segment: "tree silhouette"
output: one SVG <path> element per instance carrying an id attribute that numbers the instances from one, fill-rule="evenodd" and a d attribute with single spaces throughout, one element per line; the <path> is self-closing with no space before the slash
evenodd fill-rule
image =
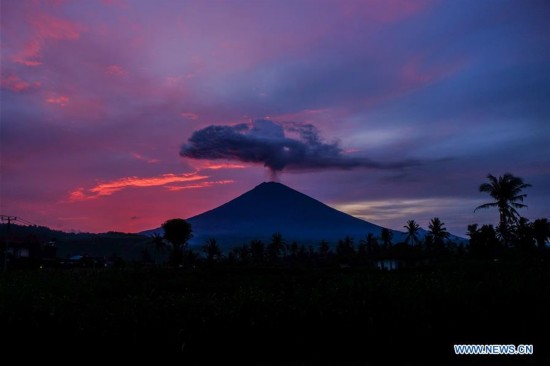
<path id="1" fill-rule="evenodd" d="M 542 219 L 537 219 L 533 222 L 532 226 L 532 230 L 533 236 L 537 243 L 538 249 L 544 249 L 547 241 L 550 240 L 550 222 L 545 218 L 540 218 Z"/>
<path id="2" fill-rule="evenodd" d="M 434 250 L 435 245 L 434 244 L 434 238 L 433 234 L 429 233 L 424 237 L 423 243 L 424 247 L 427 252 L 433 252 Z"/>
<path id="3" fill-rule="evenodd" d="M 238 258 L 239 261 L 244 264 L 248 263 L 251 256 L 251 250 L 249 245 L 248 244 L 244 244 L 233 249 L 232 252 L 234 252 L 235 257 Z"/>
<path id="4" fill-rule="evenodd" d="M 470 238 L 470 241 L 475 238 L 478 232 L 478 224 L 471 224 L 467 226 L 467 234 Z"/>
<path id="5" fill-rule="evenodd" d="M 532 225 L 529 222 L 529 220 L 521 216 L 518 221 L 517 225 L 514 226 L 514 246 L 519 249 L 525 251 L 532 251 L 535 247 L 534 242 L 535 242 Z"/>
<path id="6" fill-rule="evenodd" d="M 163 237 L 160 234 L 156 233 L 154 233 L 151 239 L 151 243 L 154 247 L 155 251 L 155 264 L 159 265 L 159 257 L 160 253 L 166 249 L 166 244 Z"/>
<path id="7" fill-rule="evenodd" d="M 289 248 L 290 256 L 295 259 L 296 257 L 297 259 L 299 248 L 298 243 L 295 241 L 293 241 L 290 246 Z"/>
<path id="8" fill-rule="evenodd" d="M 381 239 L 383 243 L 384 248 L 387 249 L 391 247 L 392 243 L 393 234 L 389 229 L 385 228 L 384 227 L 381 231 Z"/>
<path id="9" fill-rule="evenodd" d="M 272 239 L 267 248 L 269 257 L 272 260 L 276 260 L 285 249 L 285 242 L 283 238 L 282 234 L 277 232 L 272 235 Z"/>
<path id="10" fill-rule="evenodd" d="M 477 224 L 468 225 L 468 236 L 470 237 L 470 241 L 469 245 L 470 253 L 475 257 L 488 258 L 497 254 L 499 249 L 501 245 L 497 238 L 496 232 L 492 225 L 483 225 L 479 230 Z"/>
<path id="11" fill-rule="evenodd" d="M 265 257 L 265 247 L 264 243 L 260 240 L 252 240 L 250 243 L 250 254 L 254 262 L 259 263 L 263 261 Z"/>
<path id="12" fill-rule="evenodd" d="M 479 191 L 487 193 L 494 199 L 494 202 L 485 203 L 477 207 L 474 212 L 479 209 L 483 209 L 497 207 L 499 212 L 499 223 L 498 230 L 505 244 L 509 244 L 510 236 L 511 226 L 518 223 L 519 215 L 516 209 L 528 207 L 521 203 L 527 195 L 521 192 L 532 185 L 524 183 L 523 179 L 506 172 L 503 176 L 496 177 L 490 174 L 487 177 L 490 183 L 484 183 L 479 186 Z"/>
<path id="13" fill-rule="evenodd" d="M 369 233 L 366 238 L 360 241 L 360 245 L 365 245 L 365 247 L 366 255 L 369 256 L 377 253 L 379 249 L 379 246 L 378 241 L 374 235 L 375 234 Z"/>
<path id="14" fill-rule="evenodd" d="M 419 241 L 418 236 L 418 232 L 420 228 L 418 224 L 413 220 L 408 220 L 406 225 L 404 227 L 407 231 L 407 235 L 404 242 L 410 245 L 412 241 L 413 243 L 414 244 L 418 244 Z"/>
<path id="15" fill-rule="evenodd" d="M 319 243 L 319 254 L 321 258 L 327 258 L 330 254 L 330 247 L 327 241 L 323 240 Z"/>
<path id="16" fill-rule="evenodd" d="M 355 251 L 353 243 L 353 238 L 349 236 L 346 236 L 343 240 L 339 240 L 336 249 L 336 253 L 339 258 L 342 259 L 348 260 L 352 258 L 355 253 Z"/>
<path id="17" fill-rule="evenodd" d="M 433 242 L 437 249 L 442 249 L 444 245 L 444 241 L 450 236 L 447 230 L 444 226 L 444 224 L 437 216 L 431 219 L 429 226 L 429 231 L 433 238 Z"/>
<path id="18" fill-rule="evenodd" d="M 357 247 L 357 256 L 360 260 L 364 260 L 367 256 L 368 254 L 368 247 L 366 242 L 367 241 L 361 240 Z"/>
<path id="19" fill-rule="evenodd" d="M 205 253 L 207 262 L 211 264 L 212 263 L 218 261 L 221 257 L 221 251 L 217 243 L 216 239 L 212 238 L 211 238 L 206 241 L 206 242 L 202 248 L 204 253 Z"/>
<path id="20" fill-rule="evenodd" d="M 192 225 L 183 219 L 177 218 L 175 219 L 171 219 L 162 224 L 162 228 L 164 231 L 164 239 L 165 239 L 172 244 L 171 263 L 175 266 L 182 264 L 183 260 L 183 253 L 188 242 L 192 237 Z"/>

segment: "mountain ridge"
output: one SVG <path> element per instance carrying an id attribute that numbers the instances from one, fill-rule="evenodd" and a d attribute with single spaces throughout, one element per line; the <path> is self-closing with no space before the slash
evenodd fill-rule
<path id="1" fill-rule="evenodd" d="M 189 244 L 198 245 L 210 238 L 215 238 L 221 246 L 231 246 L 243 244 L 253 239 L 270 240 L 271 235 L 276 232 L 280 232 L 287 241 L 296 241 L 308 244 L 315 244 L 323 240 L 333 244 L 346 236 L 350 236 L 357 240 L 365 237 L 370 233 L 378 237 L 383 227 L 350 215 L 335 209 L 309 196 L 283 184 L 275 182 L 263 182 L 252 189 L 229 201 L 217 207 L 186 219 L 193 227 L 194 237 Z M 391 230 L 394 236 L 394 243 L 403 239 L 405 234 L 399 231 Z M 162 228 L 142 232 L 142 234 L 162 233 Z"/>

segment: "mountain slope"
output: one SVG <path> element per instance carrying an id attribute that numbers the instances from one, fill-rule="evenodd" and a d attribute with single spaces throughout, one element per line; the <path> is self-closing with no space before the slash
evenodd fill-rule
<path id="1" fill-rule="evenodd" d="M 267 182 L 216 208 L 188 219 L 192 225 L 195 236 L 191 244 L 201 244 L 208 238 L 216 238 L 220 244 L 230 246 L 244 243 L 253 239 L 269 240 L 273 233 L 280 232 L 287 241 L 295 240 L 304 243 L 319 243 L 322 239 L 333 243 L 347 235 L 352 236 L 357 240 L 371 233 L 379 237 L 382 227 L 354 217 L 330 207 L 306 195 L 279 183 Z M 395 239 L 401 238 L 403 234 L 399 232 L 394 232 Z M 145 232 L 146 233 L 159 232 L 157 230 Z"/>

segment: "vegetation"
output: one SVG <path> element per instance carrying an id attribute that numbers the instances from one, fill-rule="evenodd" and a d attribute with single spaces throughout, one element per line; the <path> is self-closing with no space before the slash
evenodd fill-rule
<path id="1" fill-rule="evenodd" d="M 164 239 L 171 243 L 172 249 L 170 259 L 170 263 L 175 266 L 181 265 L 183 263 L 184 255 L 184 251 L 189 241 L 192 237 L 192 229 L 190 224 L 183 219 L 176 218 L 168 220 L 161 225 L 164 232 Z"/>
<path id="2" fill-rule="evenodd" d="M 528 207 L 521 203 L 527 195 L 521 192 L 532 185 L 524 183 L 523 179 L 515 176 L 509 173 L 507 173 L 502 176 L 496 177 L 490 174 L 487 177 L 490 183 L 482 183 L 478 191 L 488 193 L 495 201 L 480 205 L 474 210 L 497 207 L 499 212 L 499 220 L 498 231 L 501 236 L 504 243 L 507 244 L 511 241 L 511 234 L 514 225 L 518 225 L 520 216 L 516 209 Z"/>
<path id="3" fill-rule="evenodd" d="M 405 242 L 408 244 L 418 244 L 419 241 L 418 236 L 418 232 L 420 228 L 420 226 L 414 221 L 416 220 L 408 220 L 407 223 L 408 224 L 403 227 L 405 228 L 407 232 L 407 236 Z"/>
<path id="4" fill-rule="evenodd" d="M 155 251 L 154 260 L 145 249 L 140 260 L 111 262 L 111 266 L 96 266 L 83 259 L 78 266 L 24 271 L 12 270 L 0 276 L 0 318 L 4 319 L 2 330 L 7 336 L 3 346 L 13 352 L 26 351 L 31 344 L 33 351 L 46 354 L 62 345 L 67 350 L 106 355 L 110 352 L 128 355 L 143 354 L 174 358 L 191 365 L 222 363 L 265 365 L 359 365 L 386 364 L 409 365 L 442 364 L 487 364 L 487 356 L 455 356 L 452 344 L 534 344 L 535 356 L 491 356 L 490 361 L 500 365 L 525 364 L 548 364 L 550 360 L 550 337 L 545 327 L 550 321 L 550 250 L 546 245 L 550 237 L 550 223 L 546 217 L 529 222 L 514 209 L 524 207 L 522 189 L 528 186 L 520 178 L 506 175 L 495 179 L 495 202 L 480 206 L 499 207 L 499 226 L 471 224 L 467 227 L 468 243 L 452 241 L 442 219 L 435 217 L 430 220 L 428 233 L 423 235 L 414 219 L 406 222 L 407 236 L 404 242 L 392 243 L 391 231 L 383 229 L 378 237 L 370 234 L 357 241 L 351 237 L 342 238 L 334 247 L 322 240 L 316 247 L 287 241 L 281 233 L 275 233 L 269 242 L 254 240 L 223 252 L 215 238 L 208 239 L 197 251 L 187 245 L 193 228 L 183 219 L 168 220 L 163 224 L 164 236 L 154 235 L 146 244 Z M 128 239 L 127 234 L 107 233 L 108 238 Z M 500 209 L 505 200 L 510 208 Z M 168 258 L 164 254 L 166 248 L 171 248 Z"/>
<path id="5" fill-rule="evenodd" d="M 3 320 L 4 347 L 12 352 L 26 351 L 31 344 L 34 354 L 52 355 L 52 350 L 63 350 L 63 354 L 77 353 L 107 356 L 109 352 L 131 358 L 140 355 L 179 359 L 186 364 L 212 364 L 218 362 L 241 364 L 346 365 L 395 364 L 399 365 L 450 364 L 487 364 L 486 357 L 454 356 L 451 346 L 456 343 L 507 344 L 534 344 L 535 356 L 491 356 L 491 363 L 504 365 L 520 364 L 533 365 L 550 361 L 547 346 L 550 340 L 546 327 L 549 321 L 550 294 L 547 286 L 550 276 L 548 262 L 509 260 L 497 262 L 451 260 L 429 267 L 390 272 L 365 268 L 271 267 L 198 266 L 182 269 L 150 267 L 110 269 L 80 269 L 60 271 L 12 271 L 0 278 L 0 316 Z"/>

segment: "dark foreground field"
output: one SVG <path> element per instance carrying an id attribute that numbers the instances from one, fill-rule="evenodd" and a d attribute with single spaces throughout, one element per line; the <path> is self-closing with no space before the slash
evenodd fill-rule
<path id="1" fill-rule="evenodd" d="M 536 260 L 508 262 L 487 262 L 467 261 L 447 263 L 428 268 L 386 272 L 363 268 L 200 268 L 180 270 L 165 268 L 76 269 L 9 272 L 0 276 L 1 350 L 9 354 L 61 360 L 76 355 L 83 357 L 104 356 L 112 351 L 129 358 L 152 355 L 162 358 L 179 358 L 182 365 L 204 364 L 367 365 L 479 364 L 522 365 L 549 364 L 550 337 L 549 332 L 550 309 L 549 266 Z M 453 344 L 534 344 L 534 356 L 454 356 Z"/>

